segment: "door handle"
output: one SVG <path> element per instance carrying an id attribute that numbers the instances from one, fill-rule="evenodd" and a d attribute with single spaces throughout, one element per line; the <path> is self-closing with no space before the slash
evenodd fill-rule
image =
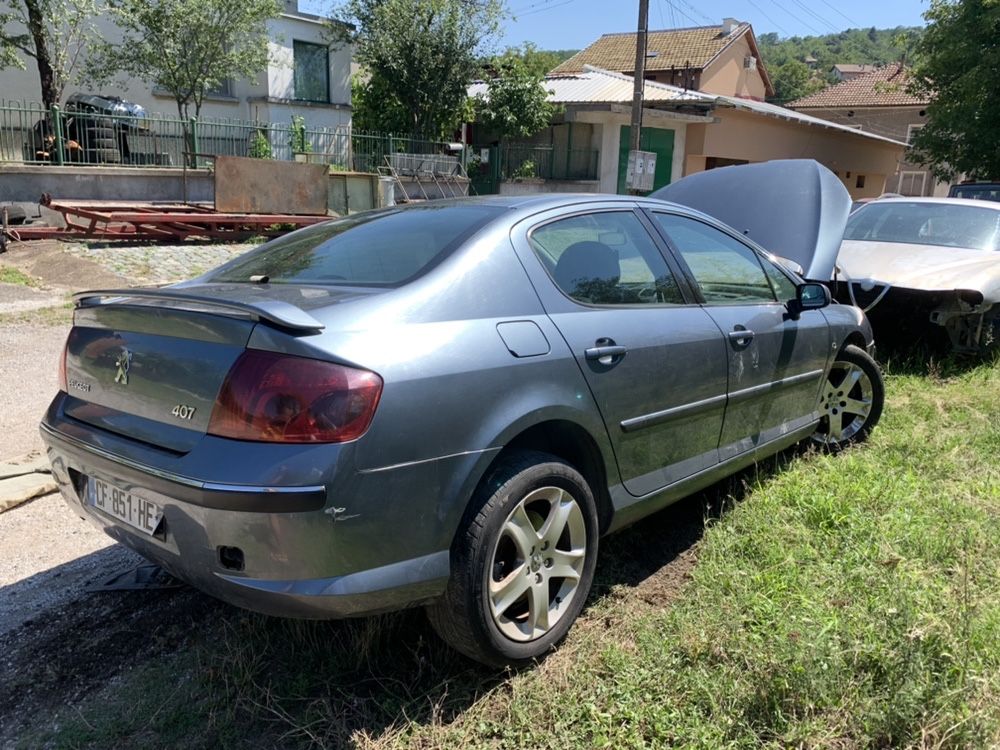
<path id="1" fill-rule="evenodd" d="M 624 357 L 627 352 L 627 348 L 619 345 L 608 345 L 589 348 L 585 350 L 585 356 L 587 360 L 596 361 L 603 365 L 610 365 L 615 363 Z"/>
<path id="2" fill-rule="evenodd" d="M 755 335 L 753 331 L 748 329 L 737 329 L 728 333 L 729 340 L 739 346 L 743 346 L 747 345 L 751 342 Z"/>

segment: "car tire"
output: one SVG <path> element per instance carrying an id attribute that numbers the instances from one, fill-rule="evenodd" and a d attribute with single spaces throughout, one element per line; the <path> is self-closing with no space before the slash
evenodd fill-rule
<path id="1" fill-rule="evenodd" d="M 87 137 L 92 138 L 114 139 L 115 135 L 115 131 L 113 127 L 95 126 L 89 126 L 83 129 Z"/>
<path id="2" fill-rule="evenodd" d="M 837 356 L 822 387 L 819 408 L 821 419 L 816 431 L 812 434 L 812 440 L 829 450 L 836 451 L 867 439 L 879 420 L 884 406 L 885 390 L 882 372 L 876 361 L 862 349 L 854 345 L 847 345 Z"/>
<path id="3" fill-rule="evenodd" d="M 87 161 L 91 163 L 102 163 L 117 164 L 121 162 L 121 153 L 116 149 L 86 149 Z"/>
<path id="4" fill-rule="evenodd" d="M 427 607 L 429 620 L 440 637 L 452 647 L 475 660 L 496 667 L 526 663 L 547 655 L 565 636 L 585 604 L 593 580 L 598 544 L 599 527 L 593 493 L 582 475 L 569 464 L 550 454 L 525 450 L 502 459 L 481 482 L 451 550 L 451 574 L 445 596 Z"/>
<path id="5" fill-rule="evenodd" d="M 88 137 L 83 144 L 85 148 L 96 150 L 118 150 L 118 144 L 116 139 L 108 137 Z"/>

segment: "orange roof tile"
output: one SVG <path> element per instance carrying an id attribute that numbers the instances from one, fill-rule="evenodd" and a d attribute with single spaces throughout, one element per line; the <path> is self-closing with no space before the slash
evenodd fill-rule
<path id="1" fill-rule="evenodd" d="M 899 63 L 878 68 L 872 71 L 838 83 L 818 92 L 787 103 L 785 106 L 792 109 L 919 105 L 928 103 L 928 98 L 911 95 L 906 89 L 909 79 L 906 71 Z"/>
<path id="2" fill-rule="evenodd" d="M 647 55 L 646 68 L 648 72 L 683 68 L 688 65 L 693 69 L 702 69 L 726 47 L 750 29 L 750 24 L 741 23 L 729 34 L 725 34 L 721 26 L 713 26 L 651 31 L 647 35 Z M 582 72 L 585 64 L 607 70 L 630 73 L 634 71 L 636 48 L 636 32 L 605 34 L 592 44 L 565 61 L 551 71 L 550 75 L 562 75 Z"/>

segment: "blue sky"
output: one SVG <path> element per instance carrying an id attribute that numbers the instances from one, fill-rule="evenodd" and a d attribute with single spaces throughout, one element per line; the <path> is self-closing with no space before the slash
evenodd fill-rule
<path id="1" fill-rule="evenodd" d="M 884 27 L 923 25 L 922 14 L 929 4 L 924 0 L 650 0 L 649 23 L 651 29 L 718 24 L 726 15 L 750 22 L 757 34 L 774 31 L 783 36 L 823 34 L 854 27 Z M 516 16 L 505 23 L 504 45 L 516 45 L 529 40 L 544 49 L 570 49 L 583 47 L 604 33 L 636 30 L 639 0 L 508 0 L 508 6 Z"/>
<path id="2" fill-rule="evenodd" d="M 774 31 L 783 36 L 829 33 L 852 27 L 874 27 L 883 28 L 924 24 L 921 15 L 928 5 L 927 0 L 650 0 L 650 29 L 718 24 L 726 15 L 750 22 L 757 34 Z M 500 46 L 512 46 L 531 41 L 543 49 L 576 49 L 584 47 L 603 33 L 636 30 L 639 0 L 506 0 L 515 17 L 506 21 Z M 329 6 L 324 0 L 300 0 L 301 9 L 320 13 Z"/>

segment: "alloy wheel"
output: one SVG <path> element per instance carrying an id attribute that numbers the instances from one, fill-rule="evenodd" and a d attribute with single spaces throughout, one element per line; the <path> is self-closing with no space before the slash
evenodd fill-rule
<path id="1" fill-rule="evenodd" d="M 563 617 L 578 589 L 586 555 L 586 524 L 579 504 L 570 493 L 560 487 L 548 486 L 531 491 L 512 510 L 503 524 L 492 553 L 487 592 L 490 611 L 495 624 L 504 635 L 514 641 L 527 642 L 543 636 Z"/>
<path id="2" fill-rule="evenodd" d="M 860 365 L 844 360 L 838 360 L 833 365 L 823 389 L 820 400 L 820 411 L 823 417 L 819 427 L 813 435 L 814 440 L 825 445 L 832 446 L 848 442 L 864 428 L 872 408 L 874 399 L 874 391 L 871 380 Z"/>

